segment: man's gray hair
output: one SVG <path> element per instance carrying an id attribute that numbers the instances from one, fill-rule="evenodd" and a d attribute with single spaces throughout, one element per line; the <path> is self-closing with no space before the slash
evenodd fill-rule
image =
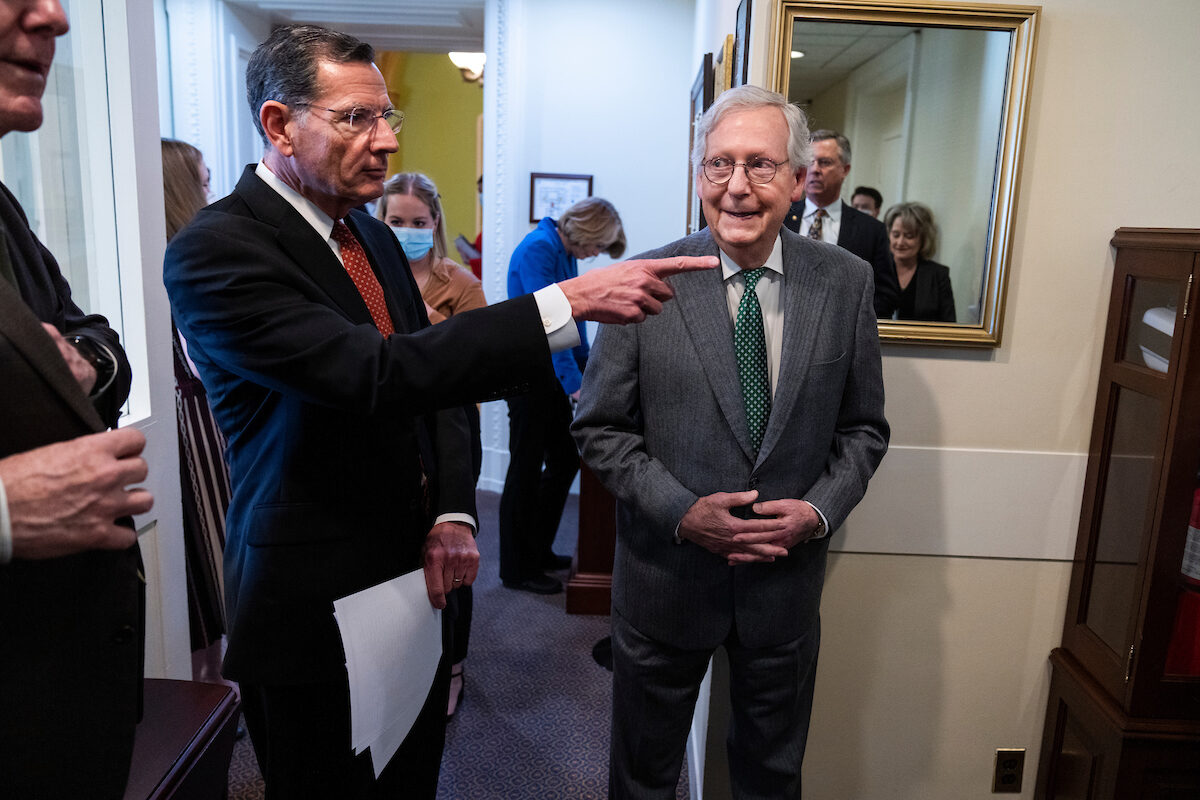
<path id="1" fill-rule="evenodd" d="M 829 140 L 833 140 L 837 144 L 839 151 L 839 157 L 843 164 L 847 165 L 851 165 L 851 148 L 849 140 L 845 136 L 838 132 L 827 129 L 821 129 L 811 133 L 811 142 Z"/>
<path id="2" fill-rule="evenodd" d="M 746 85 L 727 90 L 722 93 L 696 124 L 695 137 L 691 158 L 694 175 L 700 172 L 706 152 L 708 134 L 729 113 L 768 107 L 778 108 L 784 116 L 789 129 L 788 160 L 793 169 L 807 168 L 811 162 L 811 150 L 807 120 L 804 113 L 799 107 L 788 102 L 782 94 L 751 85 Z"/>
<path id="3" fill-rule="evenodd" d="M 254 124 L 265 144 L 269 144 L 258 113 L 265 101 L 272 100 L 291 106 L 312 102 L 318 94 L 317 78 L 320 61 L 340 63 L 374 63 L 374 51 L 371 45 L 352 36 L 315 25 L 294 24 L 276 27 L 256 49 L 249 60 L 246 74 L 247 96 Z"/>

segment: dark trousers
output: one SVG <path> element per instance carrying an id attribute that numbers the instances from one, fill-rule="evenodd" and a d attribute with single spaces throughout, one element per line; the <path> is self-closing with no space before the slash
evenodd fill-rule
<path id="1" fill-rule="evenodd" d="M 354 756 L 351 743 L 348 679 L 318 684 L 284 685 L 239 684 L 246 723 L 265 782 L 267 800 L 350 798 L 357 800 L 435 798 L 445 737 L 445 720 L 449 683 L 448 664 L 443 656 L 430 694 L 407 738 L 377 780 L 367 751 Z"/>
<path id="2" fill-rule="evenodd" d="M 463 661 L 467 656 L 473 612 L 473 590 L 471 586 L 461 586 L 448 595 L 448 606 L 445 612 L 452 620 L 446 652 L 452 665 Z M 473 475 L 476 484 L 481 473 L 482 459 L 480 416 L 478 407 L 472 403 L 464 407 L 470 431 Z"/>
<path id="3" fill-rule="evenodd" d="M 569 400 L 559 384 L 555 383 L 508 399 L 510 423 L 509 445 L 510 461 L 499 509 L 500 541 L 500 577 L 506 581 L 519 581 L 542 574 L 556 535 L 570 487 L 579 468 L 578 451 L 569 431 L 572 415 Z"/>
<path id="4" fill-rule="evenodd" d="M 697 695 L 714 649 L 688 650 L 675 648 L 644 636 L 614 611 L 612 615 L 613 669 L 613 715 L 609 775 L 610 800 L 674 799 Z M 727 741 L 732 796 L 738 800 L 801 797 L 801 770 L 811 710 L 819 637 L 819 629 L 804 637 L 775 647 L 749 648 L 740 643 L 735 630 L 724 643 L 730 662 L 731 721 Z"/>

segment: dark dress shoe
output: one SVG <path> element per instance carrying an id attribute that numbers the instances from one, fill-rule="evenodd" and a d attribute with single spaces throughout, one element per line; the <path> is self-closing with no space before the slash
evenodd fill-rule
<path id="1" fill-rule="evenodd" d="M 563 591 L 562 583 L 557 579 L 544 575 L 540 575 L 517 581 L 503 581 L 503 585 L 507 588 L 545 595 L 557 594 Z"/>
<path id="2" fill-rule="evenodd" d="M 568 555 L 562 555 L 551 552 L 543 558 L 543 569 L 550 571 L 568 569 L 572 563 L 572 557 Z"/>

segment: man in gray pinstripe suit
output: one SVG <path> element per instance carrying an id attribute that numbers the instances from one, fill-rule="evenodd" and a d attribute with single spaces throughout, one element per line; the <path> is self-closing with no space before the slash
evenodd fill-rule
<path id="1" fill-rule="evenodd" d="M 619 501 L 613 583 L 614 696 L 610 785 L 611 798 L 673 798 L 699 684 L 715 647 L 725 646 L 730 659 L 732 715 L 728 744 L 732 786 L 735 798 L 798 797 L 819 640 L 819 605 L 829 538 L 859 501 L 888 444 L 871 266 L 843 249 L 793 234 L 781 226 L 790 204 L 801 197 L 810 154 L 804 114 L 779 94 L 748 86 L 724 92 L 698 123 L 692 164 L 708 228 L 648 255 L 720 255 L 723 269 L 673 277 L 676 303 L 638 327 L 601 327 L 584 380 L 581 405 L 573 429 L 585 460 Z"/>

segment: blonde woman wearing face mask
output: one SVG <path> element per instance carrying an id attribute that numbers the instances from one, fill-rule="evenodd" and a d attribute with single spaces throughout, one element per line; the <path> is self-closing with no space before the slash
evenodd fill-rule
<path id="1" fill-rule="evenodd" d="M 485 306 L 486 302 L 479 279 L 446 256 L 445 224 L 439 195 L 435 185 L 424 173 L 398 173 L 384 184 L 384 192 L 376 206 L 376 216 L 391 227 L 404 252 L 423 299 L 431 324 L 437 324 L 455 314 Z M 452 663 L 447 717 L 453 717 L 464 694 L 464 662 L 467 652 L 473 605 L 472 586 L 462 586 L 449 594 L 447 611 L 453 614 L 447 651 Z M 472 464 L 475 480 L 479 477 L 482 459 L 478 408 L 470 404 L 465 409 L 472 432 Z"/>
<path id="2" fill-rule="evenodd" d="M 439 195 L 435 185 L 425 174 L 409 172 L 396 174 L 384 184 L 384 193 L 376 205 L 376 216 L 392 228 L 404 252 L 425 304 L 431 323 L 436 324 L 457 313 L 485 306 L 486 302 L 480 282 L 468 271 L 447 257 L 445 226 Z"/>

